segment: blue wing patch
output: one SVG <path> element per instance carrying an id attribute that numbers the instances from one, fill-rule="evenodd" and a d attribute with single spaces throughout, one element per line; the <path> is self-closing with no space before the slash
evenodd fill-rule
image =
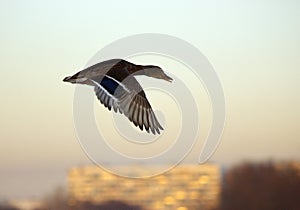
<path id="1" fill-rule="evenodd" d="M 118 88 L 119 84 L 115 81 L 105 76 L 105 78 L 104 76 L 100 84 L 103 88 L 105 88 L 112 96 L 117 88 Z"/>

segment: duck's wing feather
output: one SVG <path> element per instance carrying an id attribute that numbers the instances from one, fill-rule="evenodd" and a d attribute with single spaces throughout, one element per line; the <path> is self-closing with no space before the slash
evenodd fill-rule
<path id="1" fill-rule="evenodd" d="M 127 88 L 118 81 L 109 76 L 105 75 L 104 76 L 100 76 L 89 79 L 94 86 L 94 90 L 97 97 L 100 102 L 111 111 L 112 107 L 114 111 L 122 113 L 122 110 L 121 110 L 118 102 L 123 98 L 125 93 L 128 91 Z"/>
<path id="2" fill-rule="evenodd" d="M 133 92 L 128 93 L 120 102 L 119 104 L 120 108 L 124 114 L 124 115 L 128 117 L 129 120 L 133 122 L 135 126 L 139 126 L 139 127 L 142 131 L 144 127 L 147 132 L 153 132 L 151 133 L 156 134 L 156 133 L 160 134 L 160 130 L 163 130 L 163 128 L 158 121 L 153 111 L 149 102 L 145 96 L 145 94 L 143 91 L 138 93 L 134 92 L 136 91 L 131 91 Z"/>
<path id="3" fill-rule="evenodd" d="M 94 89 L 96 95 L 99 101 L 106 107 L 110 110 L 113 108 L 114 111 L 116 112 L 120 111 L 119 108 L 118 104 L 117 104 L 115 99 L 110 96 L 111 95 L 107 93 L 106 90 L 104 90 L 101 88 L 97 86 L 95 86 Z"/>
<path id="4" fill-rule="evenodd" d="M 113 108 L 113 111 L 123 113 L 136 127 L 137 125 L 142 131 L 144 127 L 147 132 L 157 133 L 160 134 L 160 130 L 163 130 L 163 128 L 158 121 L 146 96 L 144 92 L 138 82 L 134 77 L 129 78 L 126 82 L 122 83 L 107 75 L 101 77 L 97 77 L 90 79 L 93 84 L 94 82 L 94 89 L 97 97 L 102 104 L 110 110 Z"/>

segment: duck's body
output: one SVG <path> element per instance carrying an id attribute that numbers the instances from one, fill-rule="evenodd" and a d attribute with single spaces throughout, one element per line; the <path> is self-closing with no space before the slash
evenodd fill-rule
<path id="1" fill-rule="evenodd" d="M 172 78 L 168 77 L 161 69 L 160 67 L 151 65 L 146 66 L 140 65 L 136 65 L 122 59 L 113 59 L 104 61 L 89 67 L 81 71 L 70 77 L 66 77 L 63 81 L 73 83 L 84 84 L 94 86 L 95 93 L 102 104 L 110 110 L 112 107 L 115 112 L 118 111 L 126 116 L 133 122 L 135 126 L 139 126 L 142 131 L 144 127 L 147 132 L 151 131 L 153 134 L 160 133 L 160 130 L 163 130 L 162 126 L 160 125 L 144 92 L 141 86 L 135 78 L 134 75 L 144 75 L 169 81 L 172 81 Z"/>

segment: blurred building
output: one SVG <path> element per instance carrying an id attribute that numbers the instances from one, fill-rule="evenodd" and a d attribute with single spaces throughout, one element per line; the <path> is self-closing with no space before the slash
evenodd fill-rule
<path id="1" fill-rule="evenodd" d="M 34 210 L 42 208 L 43 205 L 41 201 L 40 200 L 24 199 L 19 199 L 21 200 L 15 199 L 17 200 L 10 200 L 9 203 L 10 206 L 15 208 L 19 210 Z"/>
<path id="2" fill-rule="evenodd" d="M 274 165 L 277 170 L 281 170 L 285 171 L 290 169 L 295 170 L 297 171 L 299 176 L 300 176 L 300 161 L 281 161 L 283 162 L 278 162 L 274 163 Z"/>
<path id="3" fill-rule="evenodd" d="M 163 174 L 149 178 L 143 178 L 137 179 L 120 177 L 105 171 L 97 166 L 91 166 L 72 168 L 69 172 L 68 176 L 69 196 L 69 205 L 76 205 L 77 202 L 84 202 L 101 203 L 110 200 L 117 200 L 141 206 L 145 209 L 170 209 L 175 210 L 200 209 L 204 210 L 213 209 L 218 206 L 219 202 L 221 179 L 221 171 L 219 166 L 214 164 L 207 164 L 203 165 L 180 165 Z M 141 173 L 141 170 L 151 170 L 151 167 L 143 168 L 127 167 L 133 173 Z"/>

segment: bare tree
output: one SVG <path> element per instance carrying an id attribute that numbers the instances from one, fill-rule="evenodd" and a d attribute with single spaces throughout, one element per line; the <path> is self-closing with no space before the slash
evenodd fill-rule
<path id="1" fill-rule="evenodd" d="M 240 209 L 247 210 L 255 210 L 259 209 L 270 210 L 280 210 L 285 209 L 292 210 L 296 210 L 300 209 L 300 179 L 299 170 L 289 166 L 289 165 L 278 167 L 278 164 L 268 163 L 262 163 L 258 164 L 250 163 L 245 163 L 229 170 L 225 175 L 222 196 L 222 202 L 221 209 L 224 210 Z"/>
<path id="2" fill-rule="evenodd" d="M 8 205 L 0 205 L 0 210 L 19 210 L 15 208 Z"/>
<path id="3" fill-rule="evenodd" d="M 68 209 L 67 206 L 68 206 L 67 203 L 68 196 L 66 191 L 64 187 L 59 186 L 51 193 L 45 196 L 44 201 L 44 205 L 43 209 L 64 210 Z"/>

